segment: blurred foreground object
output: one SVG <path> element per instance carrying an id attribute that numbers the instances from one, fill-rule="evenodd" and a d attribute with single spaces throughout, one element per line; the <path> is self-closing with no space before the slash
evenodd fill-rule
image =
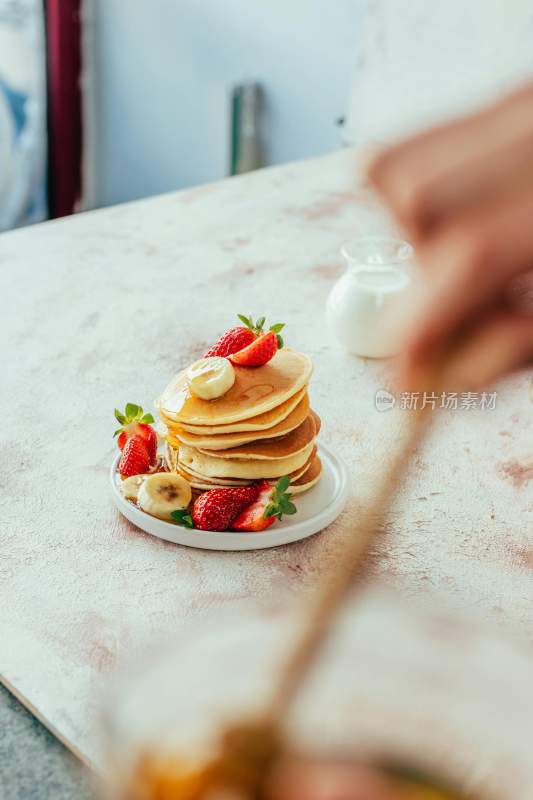
<path id="1" fill-rule="evenodd" d="M 404 364 L 407 385 L 416 370 L 422 369 L 460 340 L 461 348 L 451 368 L 450 381 L 477 389 L 510 371 L 530 363 L 533 358 L 533 306 L 524 301 L 524 289 L 517 294 L 516 281 L 525 281 L 533 262 L 533 83 L 477 113 L 419 134 L 377 154 L 367 168 L 371 181 L 415 246 L 427 280 L 427 291 L 418 301 L 408 337 Z"/>
<path id="2" fill-rule="evenodd" d="M 374 588 L 344 610 L 290 715 L 281 749 L 295 759 L 282 774 L 288 800 L 293 766 L 311 770 L 333 764 L 332 779 L 339 776 L 334 764 L 392 764 L 438 776 L 434 789 L 390 796 L 408 800 L 467 796 L 487 800 L 527 800 L 533 795 L 533 769 L 529 747 L 533 701 L 530 654 L 473 623 L 449 616 L 441 611 L 405 605 L 397 598 Z M 220 732 L 230 719 L 255 717 L 271 693 L 272 676 L 277 674 L 300 619 L 296 614 L 290 618 L 249 613 L 248 617 L 227 615 L 208 617 L 200 627 L 183 635 L 175 645 L 143 665 L 134 667 L 113 693 L 113 707 L 109 715 L 107 747 L 118 786 L 116 797 L 147 800 L 203 797 L 202 782 L 218 746 Z M 458 796 L 437 788 L 441 783 L 461 787 Z M 278 800 L 280 783 L 272 779 L 269 795 Z"/>
<path id="3" fill-rule="evenodd" d="M 223 800 L 228 797 L 255 800 L 466 800 L 465 796 L 424 774 L 399 765 L 373 764 L 347 760 L 322 760 L 302 757 L 287 752 L 279 754 L 278 760 L 274 760 L 264 782 L 259 791 L 247 792 L 246 787 L 246 774 L 241 774 L 242 793 L 237 792 L 227 793 L 223 788 L 220 792 L 204 791 L 210 788 L 202 780 L 207 777 L 200 774 L 184 776 L 179 762 L 146 761 L 141 766 L 127 800 L 198 800 L 204 797 L 210 800 Z"/>

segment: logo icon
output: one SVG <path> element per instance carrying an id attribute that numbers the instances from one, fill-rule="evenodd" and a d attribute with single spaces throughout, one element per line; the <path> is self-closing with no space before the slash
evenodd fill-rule
<path id="1" fill-rule="evenodd" d="M 377 411 L 382 412 L 388 411 L 392 409 L 396 402 L 396 398 L 394 394 L 385 389 L 378 389 L 375 395 L 375 406 Z"/>

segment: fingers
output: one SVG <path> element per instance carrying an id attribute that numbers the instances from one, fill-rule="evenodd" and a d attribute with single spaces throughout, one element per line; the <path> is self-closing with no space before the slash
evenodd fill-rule
<path id="1" fill-rule="evenodd" d="M 495 381 L 499 376 L 513 371 L 533 362 L 533 317 L 520 316 L 503 312 L 487 321 L 481 320 L 479 325 L 466 337 L 462 340 L 460 346 L 445 359 L 446 366 L 442 379 L 442 386 L 455 390 L 470 389 L 475 391 Z M 420 361 L 408 349 L 403 366 L 403 377 L 406 386 L 411 386 L 418 375 Z"/>
<path id="2" fill-rule="evenodd" d="M 271 800 L 392 800 L 396 793 L 387 780 L 374 770 L 363 765 L 315 763 L 309 761 L 304 763 L 285 764 L 278 769 L 267 788 L 266 796 Z"/>
<path id="3" fill-rule="evenodd" d="M 460 336 L 463 326 L 475 324 L 478 316 L 486 313 L 491 308 L 499 308 L 511 282 L 519 272 L 528 270 L 533 259 L 533 192 L 517 196 L 511 201 L 503 199 L 494 202 L 490 213 L 478 211 L 464 216 L 457 225 L 440 233 L 419 248 L 419 255 L 431 275 L 426 296 L 421 300 L 419 310 L 413 314 L 410 333 L 407 338 L 407 346 L 413 366 L 419 365 L 436 353 L 449 345 L 449 338 Z"/>
<path id="4" fill-rule="evenodd" d="M 505 299 L 515 279 L 532 266 L 533 257 L 533 83 L 483 111 L 406 140 L 375 157 L 368 168 L 370 179 L 415 244 L 420 262 L 426 267 L 428 291 L 412 318 L 404 365 L 405 375 L 431 374 L 433 362 L 444 357 L 453 348 L 457 353 L 455 365 L 457 376 L 467 386 L 478 385 L 530 360 L 531 321 L 518 314 L 501 313 Z M 464 354 L 457 349 L 464 344 Z"/>
<path id="5" fill-rule="evenodd" d="M 415 241 L 450 215 L 454 215 L 491 197 L 495 186 L 500 192 L 519 184 L 526 185 L 533 175 L 533 84 L 483 111 L 416 136 L 374 157 L 368 169 L 370 179 L 408 233 Z"/>

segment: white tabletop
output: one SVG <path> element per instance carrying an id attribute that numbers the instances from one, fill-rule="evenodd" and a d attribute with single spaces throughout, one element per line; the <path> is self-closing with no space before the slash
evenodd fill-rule
<path id="1" fill-rule="evenodd" d="M 81 215 L 1 235 L 0 260 L 3 277 L 0 347 L 2 351 L 2 480 L 0 576 L 0 666 L 4 681 L 87 761 L 98 761 L 94 729 L 100 690 L 120 658 L 148 639 L 190 624 L 197 612 L 225 604 L 284 603 L 310 585 L 326 560 L 335 557 L 337 542 L 355 527 L 359 510 L 402 412 L 380 413 L 374 407 L 374 392 L 386 384 L 387 367 L 343 354 L 324 330 L 323 312 L 326 295 L 341 270 L 339 246 L 348 236 L 367 233 L 372 217 L 364 191 L 354 190 L 352 155 L 347 151 L 320 159 L 263 171 L 213 185 Z M 205 552 L 165 543 L 141 533 L 117 513 L 109 497 L 108 468 L 115 453 L 113 409 L 131 400 L 149 408 L 172 374 L 203 353 L 209 343 L 234 322 L 236 312 L 266 315 L 271 322 L 286 321 L 286 341 L 314 358 L 311 401 L 323 420 L 321 438 L 347 461 L 353 474 L 353 492 L 347 511 L 321 535 L 285 548 L 247 553 Z M 533 623 L 533 469 L 531 465 L 531 407 L 526 374 L 500 385 L 495 410 L 465 409 L 448 412 L 417 460 L 370 569 L 411 596 L 441 591 L 458 608 L 467 607 L 528 639 Z"/>

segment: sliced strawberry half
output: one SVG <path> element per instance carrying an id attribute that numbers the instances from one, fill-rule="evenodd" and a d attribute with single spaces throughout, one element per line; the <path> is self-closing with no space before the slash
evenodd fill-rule
<path id="1" fill-rule="evenodd" d="M 247 367 L 254 367 L 263 366 L 271 360 L 278 350 L 278 345 L 275 333 L 270 331 L 258 337 L 254 342 L 253 342 L 242 350 L 229 356 L 229 359 L 236 365 Z"/>
<path id="2" fill-rule="evenodd" d="M 281 519 L 284 514 L 290 515 L 296 513 L 296 506 L 292 503 L 291 494 L 287 492 L 291 480 L 286 476 L 279 479 L 275 486 L 267 481 L 262 481 L 258 486 L 258 494 L 257 499 L 240 513 L 231 524 L 232 529 L 241 531 L 260 532 L 271 526 L 277 519 Z"/>
<path id="3" fill-rule="evenodd" d="M 127 403 L 124 414 L 115 408 L 115 417 L 120 423 L 122 427 L 115 431 L 114 436 L 118 436 L 117 442 L 120 449 L 124 450 L 126 444 L 132 437 L 137 436 L 143 439 L 150 459 L 150 464 L 154 463 L 156 459 L 157 449 L 157 435 L 155 431 L 149 423 L 153 423 L 154 419 L 151 413 L 144 413 L 142 407 L 132 403 Z"/>

